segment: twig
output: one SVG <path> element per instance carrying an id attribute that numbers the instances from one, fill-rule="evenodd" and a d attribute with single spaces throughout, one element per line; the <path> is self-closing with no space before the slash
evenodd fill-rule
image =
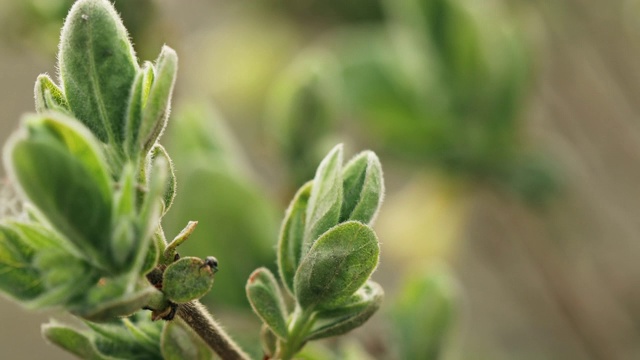
<path id="1" fill-rule="evenodd" d="M 202 304 L 198 301 L 193 301 L 188 303 L 182 304 L 178 307 L 177 315 L 181 318 L 224 360 L 249 360 L 250 358 L 224 331 L 215 321 Z"/>

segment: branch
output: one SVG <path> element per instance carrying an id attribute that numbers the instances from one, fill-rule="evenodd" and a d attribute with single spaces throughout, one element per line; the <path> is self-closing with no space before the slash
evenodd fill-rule
<path id="1" fill-rule="evenodd" d="M 224 360 L 250 360 L 250 358 L 225 332 L 212 317 L 202 304 L 198 301 L 193 301 L 188 303 L 182 304 L 178 307 L 177 315 L 181 318 Z"/>

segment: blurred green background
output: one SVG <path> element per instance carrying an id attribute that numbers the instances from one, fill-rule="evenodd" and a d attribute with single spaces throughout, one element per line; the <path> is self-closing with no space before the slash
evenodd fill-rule
<path id="1" fill-rule="evenodd" d="M 312 177 L 319 160 L 335 143 L 344 142 L 349 154 L 367 148 L 381 156 L 387 187 L 386 200 L 375 226 L 382 244 L 382 263 L 373 278 L 384 286 L 387 295 L 381 311 L 362 328 L 343 338 L 323 342 L 309 350 L 306 358 L 383 359 L 635 359 L 640 358 L 640 188 L 640 83 L 639 0 L 481 0 L 306 0 L 224 1 L 116 0 L 141 61 L 154 58 L 163 42 L 176 49 L 180 57 L 177 91 L 169 127 L 162 139 L 177 166 L 178 196 L 163 225 L 170 238 L 190 220 L 199 220 L 198 228 L 181 253 L 202 257 L 216 255 L 221 269 L 205 302 L 235 337 L 257 352 L 258 323 L 243 295 L 248 274 L 259 265 L 275 268 L 275 246 L 281 218 L 297 187 Z M 0 142 L 4 142 L 24 112 L 33 111 L 32 87 L 39 72 L 55 73 L 55 54 L 62 20 L 72 0 L 0 0 Z M 56 313 L 34 315 L 1 298 L 0 358 L 69 358 L 61 351 L 40 339 L 39 324 Z M 11 195 L 2 195 L 0 213 L 10 213 Z"/>

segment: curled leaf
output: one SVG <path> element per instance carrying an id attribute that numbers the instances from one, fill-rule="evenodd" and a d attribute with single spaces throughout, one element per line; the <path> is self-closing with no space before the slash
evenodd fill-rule
<path id="1" fill-rule="evenodd" d="M 68 103 L 62 91 L 51 79 L 47 74 L 40 74 L 36 81 L 34 90 L 35 96 L 35 107 L 37 112 L 41 113 L 48 110 L 53 110 L 61 112 L 68 112 Z"/>

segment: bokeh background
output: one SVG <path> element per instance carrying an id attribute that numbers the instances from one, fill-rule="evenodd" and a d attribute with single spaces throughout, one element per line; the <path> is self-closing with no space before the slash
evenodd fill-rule
<path id="1" fill-rule="evenodd" d="M 280 220 L 296 188 L 310 177 L 321 158 L 335 143 L 343 142 L 350 155 L 368 147 L 381 156 L 387 187 L 386 200 L 375 226 L 382 244 L 382 262 L 373 279 L 383 284 L 387 295 L 381 311 L 362 328 L 343 338 L 325 341 L 308 349 L 308 359 L 640 359 L 640 104 L 640 0 L 299 0 L 227 1 L 115 0 L 141 60 L 153 60 L 164 42 L 179 51 L 180 69 L 170 125 L 162 140 L 177 165 L 178 197 L 163 225 L 169 237 L 192 219 L 201 222 L 182 254 L 198 256 L 216 255 L 222 264 L 213 291 L 203 300 L 234 336 L 255 351 L 258 325 L 244 297 L 244 284 L 250 272 L 260 265 L 275 268 L 275 250 Z M 62 20 L 72 0 L 0 0 L 0 142 L 4 143 L 24 112 L 33 111 L 33 83 L 40 72 L 55 74 L 55 53 Z M 0 357 L 10 359 L 66 359 L 70 356 L 41 340 L 39 324 L 56 313 L 32 314 L 0 298 Z M 3 180 L 0 214 L 11 213 L 10 186 Z"/>

